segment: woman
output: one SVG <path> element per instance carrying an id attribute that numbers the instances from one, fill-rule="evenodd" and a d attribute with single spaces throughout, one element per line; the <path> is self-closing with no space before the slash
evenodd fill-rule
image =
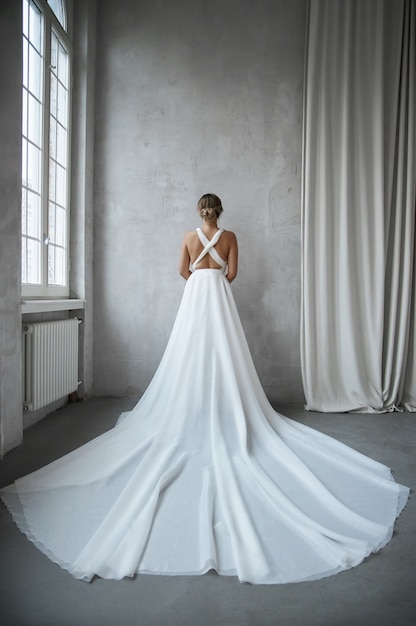
<path id="1" fill-rule="evenodd" d="M 227 265 L 226 277 L 230 283 L 236 278 L 238 267 L 238 248 L 235 234 L 230 231 L 220 230 L 217 222 L 223 210 L 221 200 L 215 194 L 206 194 L 199 199 L 198 206 L 198 211 L 203 222 L 202 227 L 185 235 L 182 246 L 179 271 L 181 276 L 186 280 L 192 275 L 191 267 L 195 268 L 195 263 L 198 257 L 198 269 L 222 269 L 225 258 Z M 214 243 L 213 237 L 216 237 L 212 253 L 206 253 L 199 259 L 202 250 L 210 240 Z M 219 254 L 220 259 L 213 257 L 213 253 Z"/>
<path id="2" fill-rule="evenodd" d="M 229 285 L 237 274 L 238 254 L 236 236 L 217 227 L 222 208 L 219 197 L 206 193 L 197 204 L 203 227 L 184 236 L 179 271 L 187 282 L 168 345 L 150 386 L 134 409 L 121 417 L 115 428 L 51 464 L 3 489 L 1 495 L 20 528 L 42 551 L 77 578 L 90 581 L 95 575 L 116 580 L 136 573 L 183 574 L 202 574 L 210 569 L 253 583 L 282 583 L 321 578 L 359 564 L 369 554 L 382 548 L 391 538 L 394 522 L 406 503 L 409 489 L 394 482 L 389 469 L 323 434 L 276 413 L 267 400 L 255 370 Z"/>

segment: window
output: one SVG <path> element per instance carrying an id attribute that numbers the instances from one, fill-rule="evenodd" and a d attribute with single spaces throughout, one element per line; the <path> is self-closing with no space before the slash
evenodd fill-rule
<path id="1" fill-rule="evenodd" d="M 69 253 L 69 167 L 71 47 L 66 31 L 67 19 L 64 0 L 23 0 L 23 77 L 22 100 L 22 292 L 24 296 L 45 297 L 64 297 L 69 295 L 68 279 Z"/>
<path id="2" fill-rule="evenodd" d="M 50 6 L 52 10 L 62 27 L 66 32 L 66 16 L 65 5 L 63 0 L 47 0 L 48 5 Z"/>

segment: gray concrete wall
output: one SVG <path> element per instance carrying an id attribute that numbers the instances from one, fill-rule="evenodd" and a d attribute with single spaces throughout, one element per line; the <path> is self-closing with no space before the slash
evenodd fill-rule
<path id="1" fill-rule="evenodd" d="M 22 23 L 22 12 L 21 3 L 14 0 L 3 0 L 0 4 L 0 83 L 2 87 L 0 102 L 0 185 L 1 192 L 0 205 L 0 457 L 21 442 L 23 429 L 22 422 L 21 362 L 21 321 L 20 314 L 21 290 L 20 233 L 21 223 L 21 107 L 22 45 L 21 41 Z"/>
<path id="2" fill-rule="evenodd" d="M 95 172 L 94 333 L 94 389 L 97 394 L 138 395 L 146 388 L 164 351 L 184 285 L 177 273 L 178 254 L 183 232 L 200 224 L 195 212 L 198 197 L 209 190 L 220 195 L 225 209 L 220 225 L 237 233 L 240 247 L 240 272 L 233 289 L 257 369 L 269 399 L 276 401 L 303 401 L 299 347 L 300 286 L 300 201 L 302 89 L 306 0 L 190 0 L 118 0 L 101 0 L 98 13 Z"/>
<path id="3" fill-rule="evenodd" d="M 80 329 L 81 336 L 80 347 L 79 376 L 83 383 L 78 391 L 80 396 L 92 394 L 93 376 L 93 179 L 94 147 L 96 40 L 96 24 L 97 4 L 96 0 L 79 0 L 74 3 L 73 54 L 73 77 L 72 104 L 73 112 L 71 134 L 72 143 L 71 148 L 72 159 L 71 164 L 71 242 L 70 297 L 85 299 L 85 308 L 82 315 L 83 323 Z"/>

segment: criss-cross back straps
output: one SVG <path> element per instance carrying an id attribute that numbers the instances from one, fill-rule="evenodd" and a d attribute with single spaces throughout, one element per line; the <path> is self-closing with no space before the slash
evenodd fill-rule
<path id="1" fill-rule="evenodd" d="M 194 269 L 206 254 L 209 254 L 213 259 L 221 268 L 225 268 L 226 264 L 226 261 L 224 261 L 214 247 L 217 243 L 221 235 L 225 231 L 222 229 L 218 230 L 210 241 L 199 227 L 196 230 L 200 240 L 203 245 L 205 246 L 203 250 L 197 258 L 192 265 Z"/>

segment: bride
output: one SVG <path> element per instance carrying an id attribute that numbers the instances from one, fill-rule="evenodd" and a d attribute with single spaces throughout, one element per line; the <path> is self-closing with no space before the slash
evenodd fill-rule
<path id="1" fill-rule="evenodd" d="M 391 538 L 395 520 L 407 502 L 409 489 L 396 483 L 387 467 L 323 434 L 277 413 L 269 404 L 256 373 L 229 284 L 237 276 L 238 250 L 235 234 L 217 227 L 223 205 L 215 194 L 205 194 L 197 204 L 203 227 L 184 236 L 180 260 L 180 272 L 187 282 L 166 350 L 152 381 L 137 405 L 128 413 L 122 415 L 114 428 L 42 469 L 20 479 L 0 492 L 17 525 L 41 551 L 77 578 L 88 581 L 97 576 L 115 580 L 138 573 L 176 575 L 202 574 L 212 569 L 250 583 L 286 583 L 321 578 L 358 565 L 368 555 L 381 549 Z"/>

